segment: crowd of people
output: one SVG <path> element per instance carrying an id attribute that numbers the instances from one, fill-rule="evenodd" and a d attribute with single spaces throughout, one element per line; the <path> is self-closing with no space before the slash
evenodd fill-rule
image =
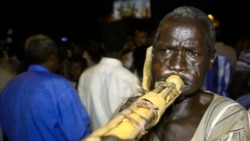
<path id="1" fill-rule="evenodd" d="M 89 116 L 86 110 L 83 106 L 76 90 L 70 82 L 64 77 L 55 73 L 59 66 L 59 52 L 56 43 L 50 38 L 45 35 L 37 34 L 38 35 L 33 35 L 26 40 L 25 45 L 25 52 L 29 66 L 27 71 L 19 74 L 7 83 L 1 93 L 0 104 L 0 124 L 3 131 L 3 135 L 7 138 L 8 141 L 20 141 L 35 140 L 39 141 L 46 140 L 54 141 L 63 140 L 79 140 L 87 136 L 90 132 L 88 127 L 90 120 Z"/>
<path id="2" fill-rule="evenodd" d="M 231 140 L 235 141 L 250 140 L 250 93 L 250 67 L 249 63 L 250 39 L 239 40 L 241 51 L 228 45 L 224 41 L 220 40 L 218 32 L 205 12 L 191 6 L 181 6 L 166 14 L 162 19 L 156 29 L 144 28 L 140 25 L 135 27 L 128 21 L 118 21 L 101 24 L 98 38 L 91 38 L 83 43 L 73 40 L 66 44 L 58 44 L 53 38 L 43 34 L 32 35 L 25 40 L 24 47 L 25 61 L 17 65 L 13 62 L 7 45 L 1 42 L 0 63 L 0 85 L 0 141 L 25 141 L 30 140 L 45 141 L 64 141 L 68 140 L 77 141 L 84 140 L 92 132 L 103 126 L 117 114 L 127 107 L 139 97 L 154 89 L 157 82 L 165 81 L 170 75 L 179 75 L 184 82 L 181 94 L 164 113 L 157 124 L 148 130 L 146 134 L 135 139 L 120 139 L 115 136 L 103 136 L 97 137 L 103 141 L 131 141 L 135 140 L 146 141 L 177 140 L 190 141 L 198 141 Z M 228 52 L 223 48 L 228 48 Z"/>

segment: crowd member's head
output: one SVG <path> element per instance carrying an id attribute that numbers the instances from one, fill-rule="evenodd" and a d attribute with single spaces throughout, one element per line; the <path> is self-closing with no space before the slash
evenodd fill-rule
<path id="1" fill-rule="evenodd" d="M 52 39 L 45 35 L 39 34 L 35 35 L 34 35 L 28 38 L 25 43 L 25 48 L 26 58 L 30 64 L 37 64 L 42 65 L 49 69 L 49 70 L 53 72 L 57 71 L 58 67 L 59 67 L 59 63 L 58 48 L 56 44 Z"/>
<path id="2" fill-rule="evenodd" d="M 130 25 L 128 22 L 124 21 L 114 21 L 116 22 L 103 23 L 101 26 L 101 41 L 103 46 L 104 56 L 108 57 L 119 58 L 120 58 L 125 49 L 125 45 L 128 33 L 129 33 L 130 29 Z"/>
<path id="3" fill-rule="evenodd" d="M 136 21 L 133 27 L 134 31 L 133 29 L 134 32 L 133 32 L 135 44 L 137 46 L 142 46 L 146 45 L 148 46 L 152 45 L 153 34 L 152 36 L 152 34 L 155 29 L 155 25 L 148 20 L 142 20 L 140 21 Z"/>
<path id="4" fill-rule="evenodd" d="M 138 46 L 147 45 L 149 44 L 150 34 L 148 30 L 147 32 L 147 29 L 138 28 L 136 29 L 135 30 L 134 36 L 135 44 Z"/>
<path id="5" fill-rule="evenodd" d="M 101 45 L 100 39 L 96 38 L 90 38 L 89 40 L 88 38 L 86 49 L 86 54 L 87 52 L 89 56 L 94 63 L 98 63 L 101 59 L 103 54 L 103 49 Z"/>
<path id="6" fill-rule="evenodd" d="M 215 30 L 211 22 L 208 18 L 207 15 L 198 9 L 191 7 L 181 7 L 176 9 L 172 12 L 164 17 L 161 22 L 156 32 L 155 37 L 153 44 L 152 59 L 152 79 L 151 88 L 156 81 L 165 81 L 166 78 L 172 74 L 176 74 L 182 77 L 185 83 L 182 96 L 187 96 L 192 94 L 200 88 L 202 84 L 206 73 L 211 67 L 215 58 L 215 51 L 214 47 L 215 41 Z"/>
<path id="7" fill-rule="evenodd" d="M 82 44 L 78 41 L 71 41 L 71 43 L 69 45 L 70 57 L 76 57 L 74 56 L 82 57 L 85 50 Z"/>
<path id="8" fill-rule="evenodd" d="M 70 61 L 69 66 L 70 71 L 69 74 L 70 72 L 70 77 L 71 81 L 78 82 L 79 79 L 81 74 L 87 67 L 87 62 L 85 58 L 79 56 L 75 56 L 71 58 L 70 57 L 69 63 Z"/>

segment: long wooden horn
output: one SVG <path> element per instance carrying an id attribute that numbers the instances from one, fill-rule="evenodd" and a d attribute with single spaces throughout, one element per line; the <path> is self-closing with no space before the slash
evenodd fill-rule
<path id="1" fill-rule="evenodd" d="M 147 130 L 157 124 L 164 112 L 175 100 L 181 93 L 181 90 L 183 86 L 183 82 L 181 78 L 177 75 L 172 75 L 167 78 L 166 82 L 158 82 L 154 90 L 148 92 L 140 97 L 133 103 L 127 108 L 120 112 L 116 115 L 106 124 L 100 128 L 90 134 L 84 141 L 100 141 L 100 136 L 108 136 L 112 135 L 122 139 L 136 139 L 140 138 L 144 134 L 145 134 Z"/>

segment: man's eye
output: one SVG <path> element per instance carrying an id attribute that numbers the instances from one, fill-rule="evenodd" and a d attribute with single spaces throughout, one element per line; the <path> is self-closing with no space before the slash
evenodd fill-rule
<path id="1" fill-rule="evenodd" d="M 172 52 L 170 49 L 166 49 L 165 53 L 166 52 L 168 54 Z"/>
<path id="2" fill-rule="evenodd" d="M 162 54 L 163 55 L 164 54 L 165 55 L 173 53 L 173 50 L 164 48 L 160 48 L 159 50 L 158 48 L 158 52 Z"/>
<path id="3" fill-rule="evenodd" d="M 190 51 L 186 53 L 189 55 L 195 57 L 199 55 L 199 54 L 195 52 Z"/>

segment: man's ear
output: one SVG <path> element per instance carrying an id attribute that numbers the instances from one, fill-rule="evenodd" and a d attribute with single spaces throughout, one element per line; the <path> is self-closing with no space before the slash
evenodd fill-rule
<path id="1" fill-rule="evenodd" d="M 58 68 L 58 62 L 59 64 L 58 60 L 59 61 L 56 54 L 51 53 L 49 56 L 48 54 L 48 56 L 45 63 L 44 62 L 44 66 L 48 68 L 51 72 L 55 72 Z"/>
<path id="2" fill-rule="evenodd" d="M 213 66 L 214 62 L 216 58 L 216 50 L 215 50 L 208 56 L 210 56 L 209 63 L 209 68 L 210 70 Z"/>

